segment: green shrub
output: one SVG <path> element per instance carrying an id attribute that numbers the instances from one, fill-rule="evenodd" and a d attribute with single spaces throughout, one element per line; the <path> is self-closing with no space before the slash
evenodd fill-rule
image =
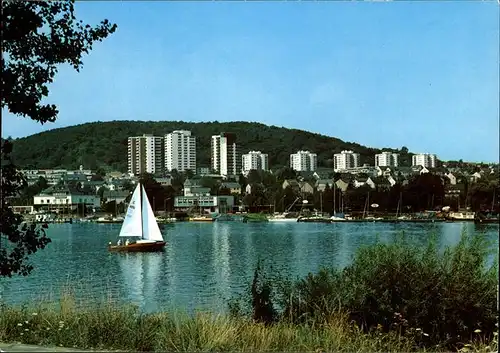
<path id="1" fill-rule="evenodd" d="M 456 347 L 469 340 L 477 338 L 490 339 L 496 331 L 497 313 L 498 268 L 497 263 L 487 268 L 485 263 L 492 250 L 482 234 L 471 236 L 464 233 L 458 245 L 440 252 L 434 237 L 426 247 L 411 245 L 403 234 L 389 244 L 378 243 L 360 248 L 355 255 L 352 264 L 343 270 L 326 269 L 297 282 L 289 292 L 285 309 L 281 314 L 282 318 L 296 322 L 323 320 L 332 313 L 338 311 L 348 312 L 353 320 L 366 332 L 379 328 L 386 332 L 395 330 L 402 335 L 417 335 L 417 342 L 424 347 L 439 344 L 448 347 Z"/>

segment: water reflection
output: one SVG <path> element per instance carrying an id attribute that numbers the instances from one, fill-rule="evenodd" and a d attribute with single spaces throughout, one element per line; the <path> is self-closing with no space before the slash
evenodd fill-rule
<path id="1" fill-rule="evenodd" d="M 212 249 L 213 253 L 212 258 L 213 269 L 217 286 L 217 293 L 220 298 L 229 299 L 230 295 L 230 276 L 231 272 L 230 267 L 230 258 L 229 235 L 230 226 L 228 223 L 220 222 L 214 222 L 212 230 Z"/>
<path id="2" fill-rule="evenodd" d="M 138 306 L 143 309 L 146 307 L 146 300 L 148 309 L 154 311 L 158 309 L 158 304 L 157 300 L 160 294 L 159 290 L 161 267 L 163 253 L 125 253 L 121 254 L 117 254 L 117 259 L 123 280 L 123 287 L 127 301 Z"/>

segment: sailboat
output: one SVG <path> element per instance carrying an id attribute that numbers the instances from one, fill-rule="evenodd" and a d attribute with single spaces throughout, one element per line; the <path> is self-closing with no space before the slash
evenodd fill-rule
<path id="1" fill-rule="evenodd" d="M 116 245 L 109 244 L 108 249 L 111 251 L 146 252 L 162 251 L 166 245 L 147 197 L 144 187 L 139 182 L 135 189 L 129 204 L 126 215 L 119 234 L 119 239 Z M 129 242 L 129 238 L 136 239 Z M 122 244 L 125 239 L 126 243 Z"/>

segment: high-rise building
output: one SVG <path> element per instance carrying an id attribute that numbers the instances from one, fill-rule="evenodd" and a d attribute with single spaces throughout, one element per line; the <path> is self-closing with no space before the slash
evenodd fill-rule
<path id="1" fill-rule="evenodd" d="M 359 167 L 360 161 L 360 157 L 358 153 L 355 153 L 352 151 L 345 150 L 340 153 L 334 154 L 334 168 L 335 172 Z"/>
<path id="2" fill-rule="evenodd" d="M 399 154 L 391 153 L 393 152 L 383 151 L 382 153 L 378 154 L 375 155 L 375 166 L 386 167 L 398 167 L 399 163 Z"/>
<path id="3" fill-rule="evenodd" d="M 164 153 L 163 148 L 163 137 L 154 136 L 150 134 L 145 134 L 142 136 L 128 138 L 128 172 L 132 174 L 137 175 L 147 172 L 152 174 L 163 173 L 163 157 Z"/>
<path id="4" fill-rule="evenodd" d="M 299 151 L 296 153 L 290 155 L 290 168 L 296 171 L 315 171 L 317 168 L 317 155 L 308 151 Z"/>
<path id="5" fill-rule="evenodd" d="M 242 155 L 242 173 L 246 175 L 249 171 L 253 169 L 258 170 L 263 170 L 267 171 L 269 167 L 268 164 L 268 154 L 264 154 L 259 151 L 250 151 L 249 153 Z"/>
<path id="6" fill-rule="evenodd" d="M 165 170 L 168 171 L 176 170 L 180 172 L 183 172 L 187 170 L 191 170 L 196 173 L 196 138 L 192 136 L 190 131 L 182 130 L 176 130 L 169 134 L 165 135 Z"/>
<path id="7" fill-rule="evenodd" d="M 416 154 L 412 156 L 412 166 L 422 166 L 426 168 L 435 168 L 437 163 L 437 157 L 435 154 L 423 153 L 421 154 Z"/>
<path id="8" fill-rule="evenodd" d="M 241 158 L 240 160 L 236 142 L 236 134 L 223 132 L 219 135 L 213 135 L 211 143 L 211 168 L 223 176 L 238 175 L 241 170 Z"/>

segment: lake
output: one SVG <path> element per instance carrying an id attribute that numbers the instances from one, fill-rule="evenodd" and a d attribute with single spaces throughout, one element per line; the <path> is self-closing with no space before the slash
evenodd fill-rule
<path id="1" fill-rule="evenodd" d="M 111 254 L 107 249 L 108 241 L 116 242 L 121 225 L 88 223 L 49 225 L 48 234 L 52 241 L 46 249 L 40 251 L 31 258 L 36 270 L 28 277 L 15 276 L 9 279 L 0 279 L 1 300 L 9 304 L 15 304 L 43 299 L 57 299 L 65 288 L 70 288 L 78 297 L 98 301 L 105 300 L 109 297 L 138 305 L 146 312 L 172 309 L 224 311 L 227 307 L 227 300 L 247 288 L 251 281 L 257 260 L 261 258 L 265 263 L 279 269 L 283 275 L 301 277 L 327 266 L 343 267 L 350 263 L 354 251 L 361 245 L 374 243 L 377 237 L 383 241 L 391 241 L 391 236 L 404 231 L 410 241 L 425 244 L 431 234 L 438 234 L 439 246 L 443 247 L 456 244 L 463 230 L 473 233 L 485 232 L 498 249 L 498 224 L 476 225 L 472 223 L 398 223 L 336 223 L 332 224 L 310 223 L 261 223 L 217 222 L 209 223 L 180 222 L 164 225 L 162 232 L 168 244 L 164 253 Z"/>

